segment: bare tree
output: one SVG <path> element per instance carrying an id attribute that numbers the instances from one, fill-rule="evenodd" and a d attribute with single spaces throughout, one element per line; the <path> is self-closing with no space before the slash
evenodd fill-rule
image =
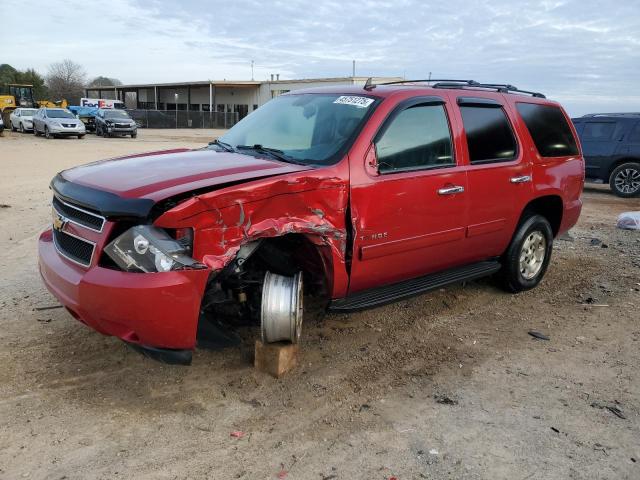
<path id="1" fill-rule="evenodd" d="M 78 104 L 81 98 L 84 94 L 84 87 L 86 83 L 86 74 L 82 66 L 68 59 L 50 65 L 46 79 L 46 83 L 53 100 L 65 99 L 72 104 Z"/>

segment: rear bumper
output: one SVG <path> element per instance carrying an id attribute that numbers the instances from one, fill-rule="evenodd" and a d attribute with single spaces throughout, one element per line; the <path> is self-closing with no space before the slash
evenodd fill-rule
<path id="1" fill-rule="evenodd" d="M 58 254 L 53 243 L 51 230 L 46 230 L 39 238 L 39 269 L 46 287 L 67 309 L 78 320 L 103 334 L 115 336 L 131 344 L 158 349 L 189 350 L 195 348 L 200 305 L 209 274 L 209 270 L 194 270 L 147 274 L 123 272 L 97 266 L 85 269 L 66 260 Z"/>

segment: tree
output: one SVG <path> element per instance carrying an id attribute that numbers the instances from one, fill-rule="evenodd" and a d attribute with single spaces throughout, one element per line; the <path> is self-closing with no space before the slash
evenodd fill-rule
<path id="1" fill-rule="evenodd" d="M 48 99 L 49 95 L 49 92 L 45 84 L 45 81 L 43 77 L 33 69 L 28 69 L 22 72 L 18 72 L 17 79 L 16 83 L 27 84 L 33 85 L 33 96 L 35 101 L 41 100 Z"/>
<path id="2" fill-rule="evenodd" d="M 0 64 L 0 85 L 12 83 L 17 83 L 16 77 L 19 72 L 9 64 Z"/>
<path id="3" fill-rule="evenodd" d="M 46 84 L 53 101 L 65 99 L 72 104 L 79 104 L 80 98 L 84 96 L 84 87 L 86 83 L 86 74 L 82 66 L 68 59 L 50 65 L 46 79 Z"/>
<path id="4" fill-rule="evenodd" d="M 88 86 L 91 87 L 106 87 L 122 85 L 122 83 L 119 79 L 102 76 L 98 76 L 91 81 Z"/>

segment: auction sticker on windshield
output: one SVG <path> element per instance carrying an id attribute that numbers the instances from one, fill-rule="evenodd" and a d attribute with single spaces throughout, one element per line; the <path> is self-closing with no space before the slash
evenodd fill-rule
<path id="1" fill-rule="evenodd" d="M 374 100 L 370 98 L 366 97 L 358 96 L 340 96 L 332 103 L 339 104 L 352 105 L 361 108 L 367 108 Z"/>

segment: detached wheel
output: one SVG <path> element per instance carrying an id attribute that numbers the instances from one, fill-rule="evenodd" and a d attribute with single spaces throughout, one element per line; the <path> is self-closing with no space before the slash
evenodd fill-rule
<path id="1" fill-rule="evenodd" d="M 538 285 L 546 272 L 551 257 L 553 240 L 553 233 L 550 225 L 546 218 L 540 215 L 532 215 L 521 222 L 503 258 L 503 265 L 501 273 L 503 286 L 507 291 L 515 293 L 531 289 Z"/>
<path id="2" fill-rule="evenodd" d="M 610 178 L 610 187 L 614 194 L 623 198 L 629 198 L 640 194 L 640 163 L 629 162 L 621 165 L 614 169 Z"/>

